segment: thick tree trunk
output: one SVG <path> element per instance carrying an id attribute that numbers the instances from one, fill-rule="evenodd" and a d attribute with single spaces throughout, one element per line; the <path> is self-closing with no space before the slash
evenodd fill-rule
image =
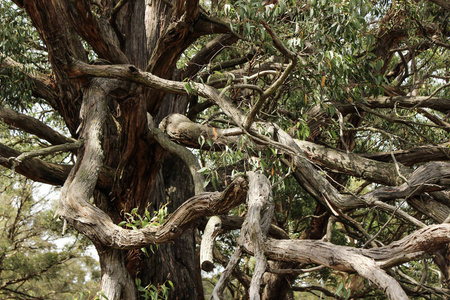
<path id="1" fill-rule="evenodd" d="M 184 232 L 181 237 L 171 244 L 166 244 L 153 247 L 154 254 L 149 250 L 150 257 L 140 256 L 139 274 L 136 275 L 145 283 L 161 284 L 168 280 L 172 281 L 174 289 L 170 294 L 169 299 L 199 299 L 201 287 L 197 287 L 197 279 L 200 275 L 199 267 L 196 263 L 195 234 L 193 227 Z M 194 185 L 189 170 L 183 162 L 178 157 L 172 156 L 168 156 L 164 162 L 163 168 L 160 174 L 156 188 L 154 201 L 160 205 L 167 205 L 169 212 L 173 212 L 177 208 L 187 199 L 194 195 Z"/>
<path id="2" fill-rule="evenodd" d="M 106 148 L 111 150 L 106 154 L 107 165 L 118 169 L 116 176 L 116 183 L 109 200 L 101 199 L 102 203 L 109 206 L 107 210 L 112 218 L 118 222 L 123 219 L 125 212 L 130 212 L 133 208 L 138 207 L 138 212 L 142 214 L 146 208 L 151 212 L 155 211 L 167 204 L 170 213 L 177 208 L 187 199 L 194 195 L 194 187 L 190 171 L 180 159 L 170 156 L 164 159 L 168 152 L 156 144 L 150 144 L 145 140 L 148 133 L 146 111 L 141 97 L 136 98 L 121 104 L 123 130 L 122 135 L 118 137 L 111 135 L 108 140 L 111 144 Z M 195 264 L 196 260 L 194 233 L 194 228 L 190 228 L 173 244 L 157 246 L 153 246 L 152 250 L 148 249 L 149 257 L 140 250 L 131 250 L 125 254 L 125 264 L 132 278 L 140 278 L 142 286 L 163 284 L 168 280 L 172 281 L 174 289 L 170 294 L 170 299 L 198 299 L 198 293 L 196 276 L 200 276 L 199 269 Z M 122 256 L 115 256 L 116 265 L 121 264 Z M 117 160 L 118 151 L 121 159 Z"/>
<path id="3" fill-rule="evenodd" d="M 116 222 L 123 220 L 124 214 L 136 207 L 141 215 L 147 207 L 151 213 L 168 203 L 169 213 L 173 211 L 187 199 L 193 196 L 193 186 L 190 172 L 178 158 L 170 157 L 166 159 L 167 152 L 156 143 L 151 143 L 148 139 L 147 111 L 151 113 L 157 123 L 170 113 L 185 113 L 186 99 L 177 99 L 171 95 L 165 96 L 162 101 L 162 93 L 146 88 L 131 85 L 126 93 L 126 99 L 117 98 L 111 108 L 114 116 L 107 120 L 107 135 L 103 146 L 105 150 L 105 164 L 116 170 L 115 183 L 108 200 L 104 196 L 96 198 L 96 203 L 102 206 Z M 164 53 L 164 46 L 158 41 L 165 33 L 171 22 L 172 9 L 163 1 L 146 0 L 129 2 L 115 15 L 118 32 L 118 42 L 129 62 L 141 69 L 153 68 L 157 65 L 164 65 L 164 69 L 158 67 L 153 71 L 163 78 L 171 78 L 174 71 L 176 62 L 188 43 L 181 42 L 170 47 L 171 54 Z M 142 286 L 150 284 L 157 286 L 169 280 L 173 282 L 175 290 L 170 293 L 170 299 L 197 299 L 201 287 L 195 288 L 198 284 L 194 274 L 200 277 L 199 268 L 195 264 L 196 259 L 195 250 L 194 229 L 187 230 L 174 244 L 153 247 L 154 254 L 148 248 L 149 258 L 141 250 L 131 250 L 124 253 L 124 258 L 116 254 L 116 265 L 122 265 L 125 258 L 125 264 L 133 280 L 140 277 Z M 159 102 L 164 102 L 162 108 Z"/>
<path id="4" fill-rule="evenodd" d="M 105 156 L 105 164 L 117 170 L 114 187 L 110 196 L 97 193 L 96 204 L 108 213 L 111 218 L 117 223 L 124 219 L 124 212 L 130 212 L 133 208 L 138 207 L 138 213 L 143 214 L 146 208 L 152 213 L 166 204 L 170 213 L 176 209 L 187 199 L 194 195 L 194 186 L 190 172 L 182 160 L 173 156 L 166 157 L 168 152 L 155 143 L 151 145 L 147 140 L 147 112 L 144 106 L 145 102 L 139 95 L 134 99 L 130 99 L 118 104 L 121 114 L 109 119 L 107 123 L 107 137 L 104 142 Z M 186 230 L 173 244 L 159 245 L 148 249 L 149 257 L 140 250 L 133 250 L 125 251 L 124 255 L 108 255 L 105 259 L 118 269 L 112 273 L 120 275 L 119 266 L 125 265 L 133 281 L 138 277 L 141 281 L 141 285 L 145 287 L 149 284 L 157 286 L 166 283 L 169 279 L 173 283 L 174 289 L 170 294 L 169 299 L 199 299 L 201 288 L 198 284 L 200 275 L 200 271 L 196 263 L 194 228 Z M 103 280 L 102 289 L 109 289 L 111 281 Z M 122 132 L 116 127 L 114 119 L 120 120 L 122 126 Z M 108 248 L 107 253 L 116 251 Z M 124 296 L 122 299 L 131 299 Z M 114 278 L 120 280 L 120 276 Z"/>

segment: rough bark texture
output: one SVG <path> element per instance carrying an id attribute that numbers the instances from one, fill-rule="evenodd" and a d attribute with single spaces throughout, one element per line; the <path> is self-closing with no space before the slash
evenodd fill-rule
<path id="1" fill-rule="evenodd" d="M 157 282 L 165 282 L 167 279 L 172 281 L 175 287 L 173 299 L 197 299 L 202 293 L 197 286 L 197 279 L 200 275 L 200 269 L 197 261 L 195 258 L 197 255 L 195 245 L 195 228 L 192 223 L 180 237 L 170 244 L 159 246 L 155 255 L 151 255 L 146 267 L 142 272 L 149 272 L 142 277 L 147 281 L 154 280 Z M 184 201 L 194 195 L 194 185 L 188 169 L 182 160 L 175 156 L 171 156 L 166 159 L 164 164 L 162 177 L 165 185 L 164 195 L 164 199 L 169 199 L 168 206 L 170 212 L 172 212 L 182 205 Z M 189 290 L 184 287 L 191 287 Z M 165 202 L 160 204 L 167 204 Z"/>

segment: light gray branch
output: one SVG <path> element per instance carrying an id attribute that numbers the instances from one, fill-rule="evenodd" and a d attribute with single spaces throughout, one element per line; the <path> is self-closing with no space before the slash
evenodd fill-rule
<path id="1" fill-rule="evenodd" d="M 189 169 L 193 179 L 195 188 L 195 194 L 198 194 L 204 192 L 204 183 L 205 181 L 203 175 L 199 171 L 201 168 L 197 158 L 193 153 L 183 146 L 177 144 L 170 140 L 168 136 L 158 128 L 154 128 L 152 118 L 150 114 L 147 114 L 148 121 L 149 125 L 150 137 L 154 139 L 165 149 L 174 154 L 178 156 L 185 162 Z"/>
<path id="2" fill-rule="evenodd" d="M 204 231 L 200 247 L 200 265 L 203 270 L 209 272 L 213 270 L 214 266 L 213 259 L 213 255 L 214 241 L 216 237 L 221 229 L 221 220 L 219 216 L 214 216 L 209 219 Z"/>
<path id="3" fill-rule="evenodd" d="M 55 153 L 60 152 L 74 151 L 74 150 L 78 149 L 83 145 L 83 141 L 76 141 L 70 143 L 62 144 L 48 147 L 21 153 L 19 156 L 15 157 L 10 157 L 11 160 L 16 164 L 20 164 L 25 160 L 35 157 L 40 156 L 44 156 Z"/>

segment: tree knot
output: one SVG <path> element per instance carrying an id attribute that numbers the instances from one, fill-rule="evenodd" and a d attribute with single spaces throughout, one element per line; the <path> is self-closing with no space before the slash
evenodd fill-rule
<path id="1" fill-rule="evenodd" d="M 133 65 L 129 66 L 129 71 L 133 74 L 137 74 L 138 73 L 138 69 L 134 66 Z"/>

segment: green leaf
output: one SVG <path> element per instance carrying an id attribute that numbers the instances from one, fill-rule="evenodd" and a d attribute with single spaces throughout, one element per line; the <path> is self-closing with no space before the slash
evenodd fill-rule
<path id="1" fill-rule="evenodd" d="M 246 28 L 246 33 L 248 36 L 251 32 L 251 26 L 249 22 L 248 22 L 245 24 Z"/>
<path id="2" fill-rule="evenodd" d="M 202 173 L 208 170 L 208 168 L 207 167 L 203 167 L 196 172 L 198 173 Z"/>
<path id="3" fill-rule="evenodd" d="M 99 291 L 97 294 L 101 296 L 105 299 L 108 300 L 108 298 L 104 293 L 103 291 Z"/>
<path id="4" fill-rule="evenodd" d="M 204 183 L 203 186 L 203 188 L 206 188 L 210 182 L 210 178 L 207 178 Z"/>
<path id="5" fill-rule="evenodd" d="M 144 247 L 142 247 L 141 250 L 144 254 L 145 252 L 145 254 L 148 258 L 149 256 L 147 249 Z"/>
<path id="6" fill-rule="evenodd" d="M 343 281 L 342 283 L 341 281 L 340 284 L 339 284 L 337 289 L 335 293 L 337 295 L 339 295 L 340 291 L 343 289 L 344 285 Z"/>
<path id="7" fill-rule="evenodd" d="M 191 82 L 188 82 L 184 84 L 184 88 L 187 93 L 187 94 L 191 95 L 189 94 L 193 94 L 193 89 L 190 83 Z"/>

